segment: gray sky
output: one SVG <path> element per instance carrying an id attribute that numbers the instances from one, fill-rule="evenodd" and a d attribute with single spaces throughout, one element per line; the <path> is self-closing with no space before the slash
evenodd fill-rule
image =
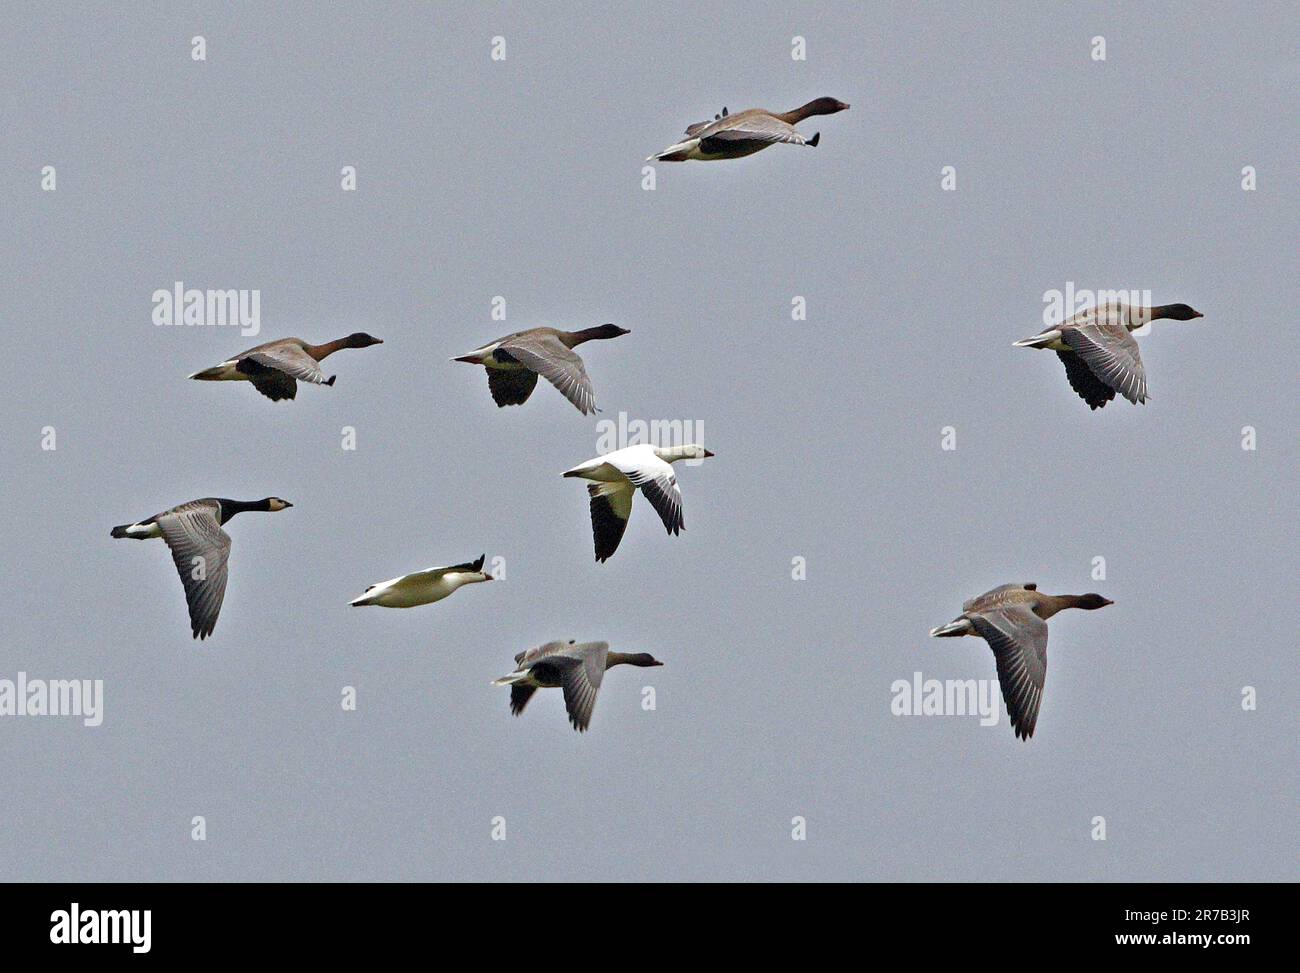
<path id="1" fill-rule="evenodd" d="M 419 5 L 339 12 L 319 6 L 11 11 L 0 44 L 4 313 L 10 360 L 4 402 L 0 677 L 104 679 L 105 721 L 0 717 L 0 879 L 1281 879 L 1294 877 L 1296 749 L 1296 217 L 1295 8 L 1190 4 L 937 6 L 785 3 L 763 5 Z M 694 420 L 717 458 L 679 472 L 688 530 L 670 539 L 641 499 L 615 558 L 595 564 L 584 490 L 558 473 L 596 454 L 598 429 L 544 383 L 523 409 L 496 409 L 481 371 L 447 361 L 503 333 L 539 324 L 584 328 L 607 320 L 633 333 L 583 349 L 605 417 Z M 993 655 L 976 639 L 927 639 L 969 597 L 1002 582 L 1033 580 L 1051 592 L 1102 591 L 1115 606 L 1053 620 L 1049 679 L 1035 739 L 970 718 L 891 715 L 895 679 L 994 679 Z M 1041 328 L 1044 291 L 1133 287 L 1206 314 L 1140 338 L 1153 399 L 1089 412 L 1053 355 L 1009 346 Z M 235 519 L 229 592 L 213 639 L 191 642 L 181 587 L 164 546 L 110 541 L 109 528 L 198 496 L 289 498 L 294 510 Z M 609 673 L 588 735 L 571 732 L 558 691 L 543 692 L 517 721 L 490 680 L 510 670 L 513 653 L 553 638 L 601 639 L 664 659 L 664 668 Z M 724 106 L 786 109 L 827 94 L 854 107 L 801 126 L 823 134 L 817 150 L 780 146 L 736 163 L 659 165 L 655 191 L 642 190 L 642 160 Z M 386 344 L 331 359 L 338 384 L 274 405 L 247 386 L 188 383 L 185 376 L 260 341 L 290 335 L 318 341 L 366 329 Z M 506 579 L 412 611 L 351 610 L 346 603 L 372 581 L 480 554 L 506 559 Z M 151 294 L 180 280 L 195 288 L 260 288 L 262 333 L 153 326 Z M 343 165 L 357 166 L 358 191 L 339 190 Z M 193 815 L 207 818 L 207 842 L 189 840 Z M 1257 687 L 1258 711 L 1242 712 L 1242 686 Z M 358 711 L 340 710 L 345 685 L 358 687 Z M 357 428 L 357 451 L 340 450 L 341 427 Z M 57 191 L 39 189 L 44 165 L 57 167 Z M 939 189 L 944 165 L 957 167 L 957 191 Z M 493 296 L 507 298 L 507 322 L 490 320 Z M 202 34 L 208 60 L 191 61 L 190 37 Z M 790 320 L 793 296 L 807 298 L 807 321 Z M 807 581 L 790 580 L 794 556 L 807 558 Z M 807 841 L 791 840 L 793 816 L 807 818 Z M 1106 62 L 1090 59 L 1093 36 L 1106 37 Z"/>

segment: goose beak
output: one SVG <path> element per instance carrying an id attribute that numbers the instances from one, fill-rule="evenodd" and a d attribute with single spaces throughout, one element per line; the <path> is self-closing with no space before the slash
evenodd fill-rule
<path id="1" fill-rule="evenodd" d="M 284 501 L 285 507 L 286 509 L 294 506 L 295 505 L 287 501 Z"/>
<path id="2" fill-rule="evenodd" d="M 714 457 L 715 455 L 713 452 L 706 449 L 704 452 L 704 457 L 707 458 Z"/>
<path id="3" fill-rule="evenodd" d="M 1193 315 L 1193 318 L 1202 318 L 1204 317 L 1203 313 L 1199 312 L 1195 312 Z"/>
<path id="4" fill-rule="evenodd" d="M 1103 598 L 1104 606 L 1109 606 L 1114 604 L 1114 600 L 1104 599 Z"/>

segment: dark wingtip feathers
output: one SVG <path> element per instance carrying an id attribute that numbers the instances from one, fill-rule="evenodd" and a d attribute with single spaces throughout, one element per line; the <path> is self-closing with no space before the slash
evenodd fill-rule
<path id="1" fill-rule="evenodd" d="M 807 140 L 806 144 L 810 147 L 815 147 L 819 144 L 820 136 L 820 132 L 816 132 L 811 139 Z"/>
<path id="2" fill-rule="evenodd" d="M 334 386 L 337 375 L 333 375 L 323 383 L 321 383 L 327 386 Z"/>

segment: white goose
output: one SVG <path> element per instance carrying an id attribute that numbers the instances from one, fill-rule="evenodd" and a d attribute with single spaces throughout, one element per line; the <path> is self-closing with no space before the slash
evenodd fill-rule
<path id="1" fill-rule="evenodd" d="M 464 585 L 494 580 L 493 576 L 482 570 L 486 555 L 482 555 L 476 561 L 447 567 L 435 567 L 397 577 L 368 587 L 364 593 L 350 602 L 351 606 L 357 607 L 373 605 L 388 608 L 411 608 L 440 601 Z"/>
<path id="2" fill-rule="evenodd" d="M 576 477 L 594 481 L 588 486 L 596 560 L 603 562 L 616 552 L 631 514 L 634 491 L 639 488 L 659 514 L 669 534 L 679 534 L 684 527 L 681 494 L 671 464 L 684 459 L 701 459 L 714 456 L 712 452 L 696 444 L 667 447 L 637 444 L 599 456 L 564 472 L 563 477 Z"/>

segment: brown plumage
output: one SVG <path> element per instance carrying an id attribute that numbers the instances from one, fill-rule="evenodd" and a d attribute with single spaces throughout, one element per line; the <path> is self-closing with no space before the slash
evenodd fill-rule
<path id="1" fill-rule="evenodd" d="M 297 380 L 332 386 L 336 377 L 332 375 L 327 378 L 319 366 L 320 362 L 337 351 L 346 348 L 363 348 L 384 342 L 368 334 L 359 332 L 319 345 L 311 344 L 295 337 L 280 339 L 254 347 L 216 366 L 190 375 L 190 379 L 206 381 L 250 381 L 258 391 L 273 401 L 296 398 Z"/>
<path id="2" fill-rule="evenodd" d="M 707 161 L 740 158 L 757 152 L 773 144 L 786 143 L 814 147 L 819 144 L 820 132 L 807 139 L 793 127 L 808 117 L 833 114 L 848 109 L 849 105 L 834 98 L 821 97 L 788 112 L 774 112 L 764 109 L 749 109 L 729 115 L 726 108 L 712 121 L 692 124 L 686 130 L 687 140 L 678 143 L 650 157 L 647 161 Z"/>
<path id="3" fill-rule="evenodd" d="M 605 671 L 619 665 L 645 667 L 660 666 L 664 664 L 646 653 L 622 653 L 609 651 L 607 642 L 577 643 L 572 640 L 551 642 L 515 655 L 517 668 L 510 674 L 493 681 L 493 685 L 511 686 L 511 713 L 519 716 L 537 688 L 562 688 L 569 718 L 575 730 L 583 733 L 589 726 L 597 694 Z"/>
<path id="4" fill-rule="evenodd" d="M 1026 740 L 1033 735 L 1044 689 L 1047 663 L 1048 619 L 1066 608 L 1094 610 L 1114 603 L 1098 594 L 1070 595 L 1049 595 L 1038 591 L 1035 583 L 1001 585 L 964 603 L 962 614 L 948 624 L 931 630 L 931 637 L 975 636 L 985 639 L 995 655 L 1000 686 L 1015 735 Z"/>
<path id="5" fill-rule="evenodd" d="M 612 323 L 575 331 L 566 331 L 550 327 L 538 327 L 514 333 L 451 360 L 484 366 L 487 372 L 490 393 L 499 407 L 524 404 L 532 394 L 540 373 L 585 415 L 595 411 L 594 391 L 582 360 L 572 349 L 586 341 L 616 338 L 631 332 Z"/>

